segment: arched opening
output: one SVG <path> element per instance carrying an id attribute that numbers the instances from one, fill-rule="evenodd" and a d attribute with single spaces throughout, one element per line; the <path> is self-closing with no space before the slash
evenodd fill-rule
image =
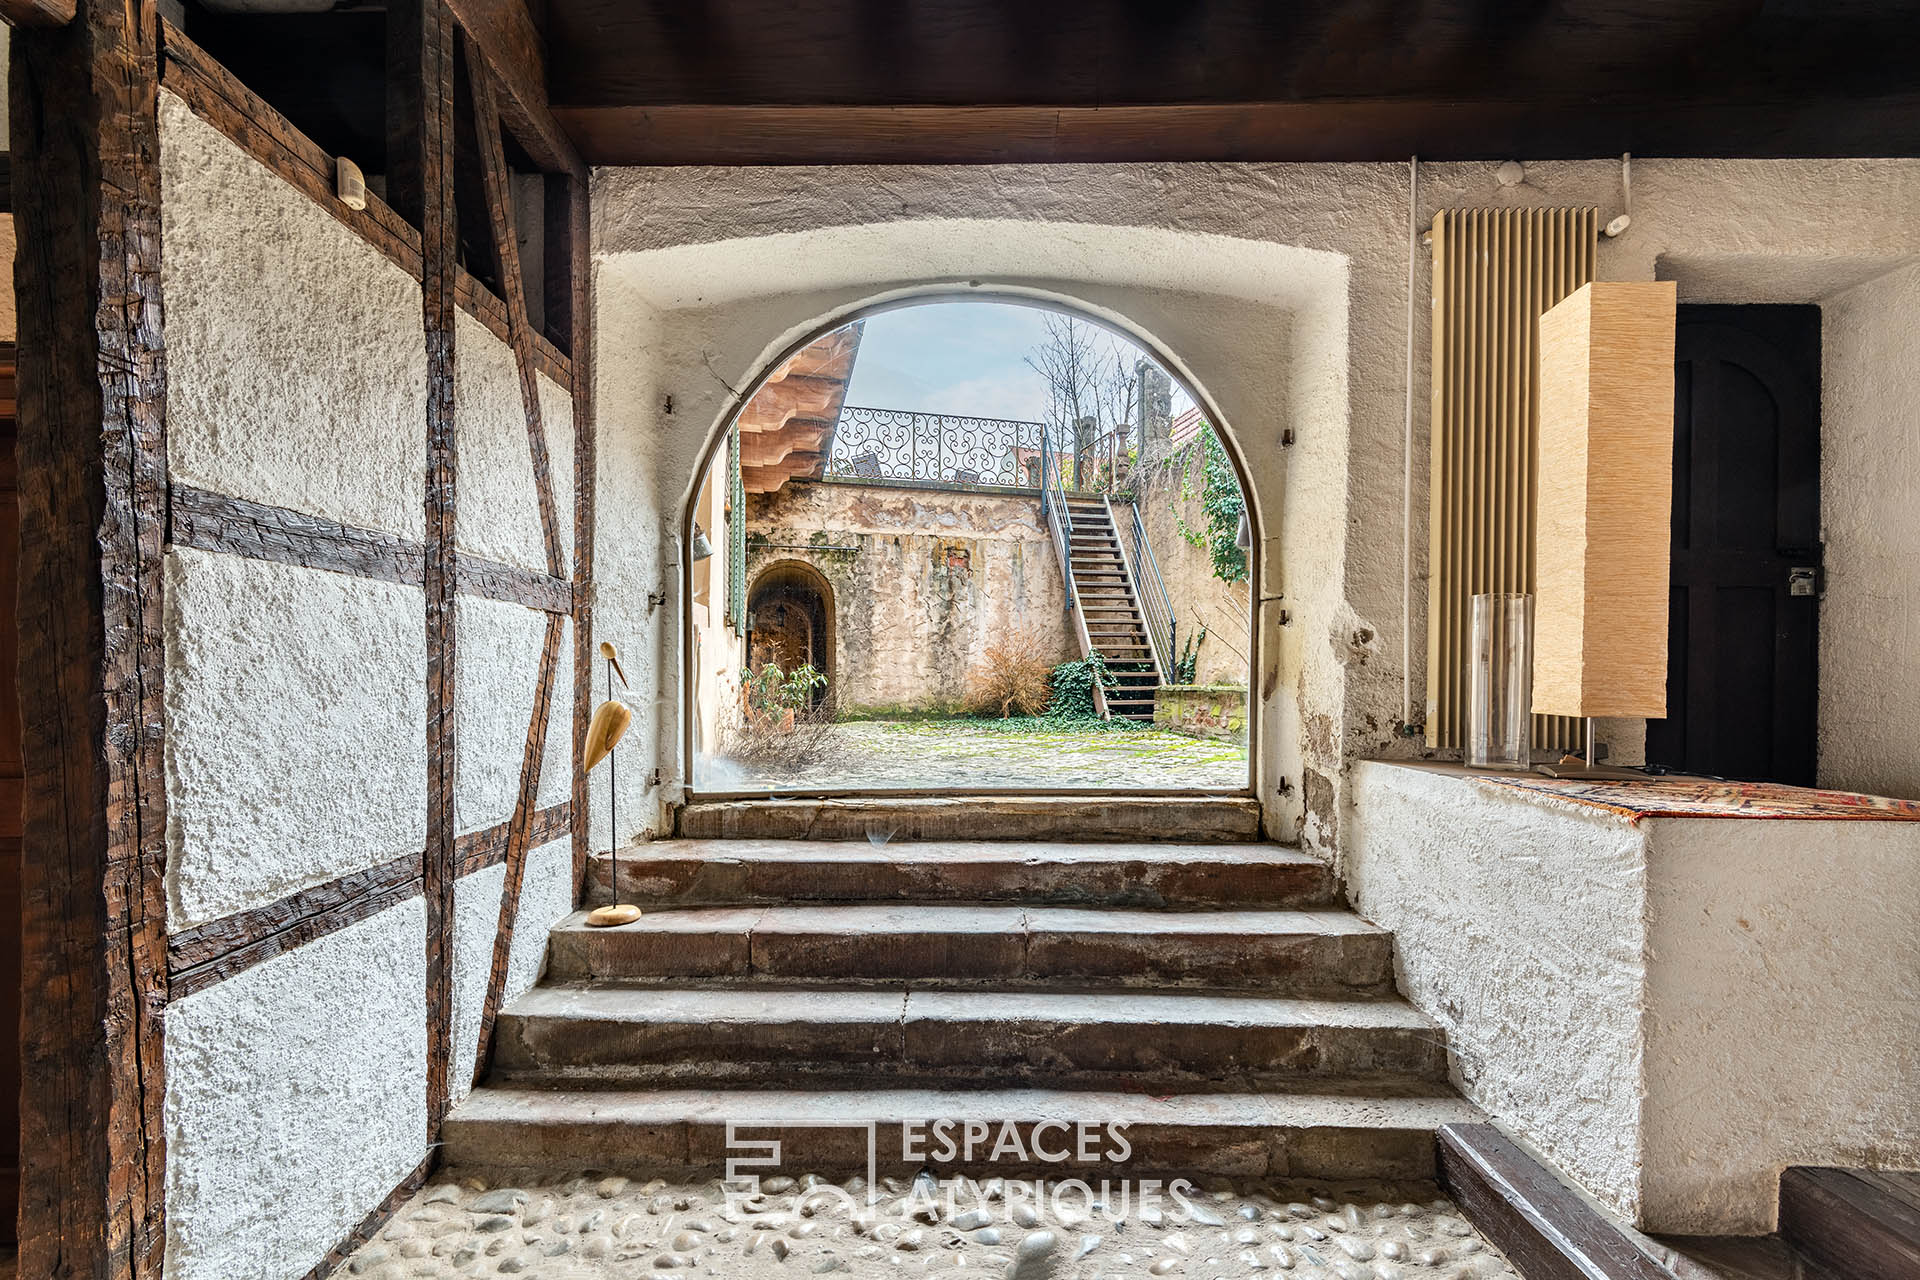
<path id="1" fill-rule="evenodd" d="M 833 588 L 824 575 L 810 565 L 795 559 L 767 565 L 756 573 L 748 590 L 746 639 L 747 669 L 757 673 L 770 663 L 788 674 L 809 666 L 828 682 L 809 691 L 809 705 L 816 707 L 826 704 L 835 674 L 833 611 Z"/>
<path id="2" fill-rule="evenodd" d="M 1226 423 L 1155 343 L 1059 298 L 943 291 L 887 299 L 832 318 L 779 354 L 742 393 L 709 448 L 690 503 L 689 539 L 719 492 L 729 493 L 723 530 L 740 617 L 734 640 L 748 673 L 802 659 L 827 681 L 804 696 L 841 717 L 842 765 L 744 775 L 702 754 L 714 681 L 705 669 L 688 686 L 689 770 L 696 792 L 801 790 L 1249 791 L 1257 746 L 1255 590 L 1261 553 L 1260 516 Z M 1022 402 L 1007 380 L 953 362 L 993 362 L 987 313 L 1016 313 L 1035 336 L 1024 360 L 1034 399 Z M 695 662 L 711 669 L 711 614 L 691 626 Z M 927 377 L 899 367 L 902 349 L 931 367 Z M 940 333 L 941 313 L 970 313 L 965 323 Z"/>

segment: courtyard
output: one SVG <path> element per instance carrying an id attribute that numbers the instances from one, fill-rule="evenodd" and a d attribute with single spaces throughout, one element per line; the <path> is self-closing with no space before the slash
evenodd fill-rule
<path id="1" fill-rule="evenodd" d="M 835 790 L 858 789 L 1047 790 L 1089 788 L 1121 790 L 1242 789 L 1248 784 L 1248 751 L 1243 743 L 1203 739 L 1122 722 L 1073 722 L 1031 717 L 1006 719 L 873 720 L 840 722 L 824 728 L 818 758 L 808 763 L 781 765 L 717 759 L 709 763 L 708 784 L 715 791 Z"/>

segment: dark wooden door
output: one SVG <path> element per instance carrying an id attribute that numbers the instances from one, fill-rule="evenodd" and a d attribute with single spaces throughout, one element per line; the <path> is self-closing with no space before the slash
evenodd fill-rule
<path id="1" fill-rule="evenodd" d="M 1820 312 L 1816 306 L 1680 306 L 1676 339 L 1676 394 L 1668 719 L 1648 723 L 1648 763 L 1720 777 L 1810 785 L 1814 782 L 1817 691 L 1817 615 L 1821 565 L 1819 477 Z"/>

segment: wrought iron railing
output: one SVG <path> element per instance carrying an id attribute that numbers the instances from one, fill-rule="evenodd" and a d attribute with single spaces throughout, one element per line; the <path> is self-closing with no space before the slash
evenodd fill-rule
<path id="1" fill-rule="evenodd" d="M 1177 648 L 1177 620 L 1150 542 L 1147 537 L 1137 501 L 1131 505 L 1130 555 L 1129 563 L 1144 624 L 1149 634 L 1163 682 L 1172 683 L 1176 678 Z"/>
<path id="2" fill-rule="evenodd" d="M 850 406 L 841 409 L 825 469 L 825 478 L 933 485 L 977 485 L 1040 489 L 1041 452 L 1049 434 L 1045 423 Z"/>

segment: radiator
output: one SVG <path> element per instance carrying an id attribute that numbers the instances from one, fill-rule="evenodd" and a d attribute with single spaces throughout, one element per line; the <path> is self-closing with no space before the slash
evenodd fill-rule
<path id="1" fill-rule="evenodd" d="M 1597 208 L 1454 210 L 1437 212 L 1432 227 L 1433 268 L 1430 519 L 1426 743 L 1438 749 L 1461 749 L 1468 719 L 1469 602 L 1477 592 L 1534 592 L 1538 413 L 1538 322 L 1540 315 L 1592 278 L 1597 236 Z M 1574 718 L 1535 716 L 1534 747 L 1562 751 L 1583 744 L 1583 724 Z"/>

